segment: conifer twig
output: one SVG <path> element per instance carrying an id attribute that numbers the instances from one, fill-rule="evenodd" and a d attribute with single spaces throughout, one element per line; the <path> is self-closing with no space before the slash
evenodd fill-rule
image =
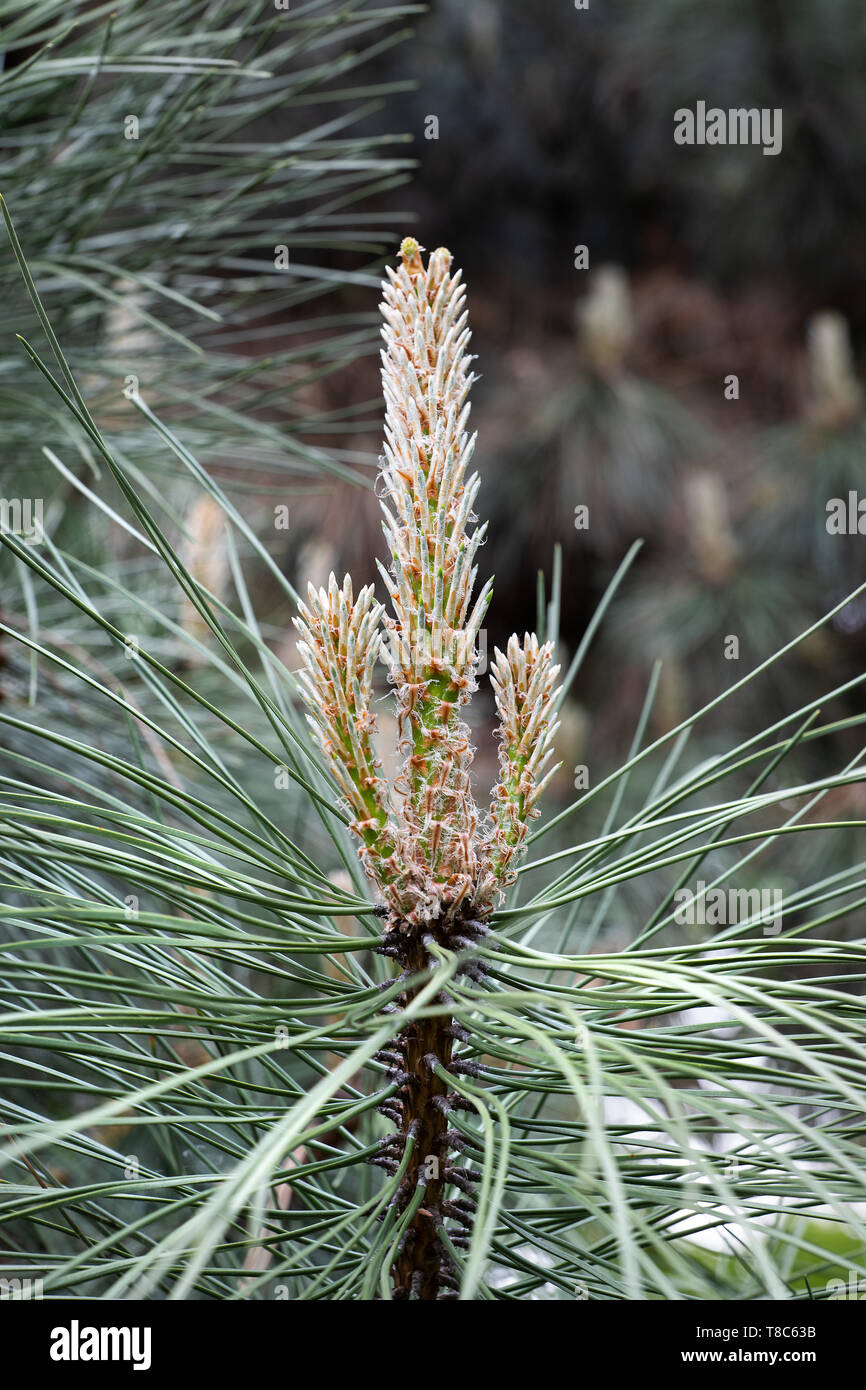
<path id="1" fill-rule="evenodd" d="M 475 645 L 493 590 L 489 580 L 472 601 L 485 525 L 477 525 L 473 509 L 481 479 L 468 471 L 475 440 L 467 431 L 471 375 L 465 291 L 449 251 L 439 248 L 424 265 L 419 243 L 408 237 L 401 245 L 401 263 L 384 284 L 382 376 L 386 413 L 380 484 L 390 568 L 379 565 L 393 612 L 386 618 L 368 587 L 354 601 L 350 577 L 310 594 L 296 621 L 304 667 L 299 678 L 314 735 L 351 810 L 364 866 L 382 894 L 385 929 L 379 951 L 401 967 L 407 988 L 389 1009 L 405 1008 L 441 949 L 460 952 L 457 972 L 481 984 L 487 971 L 474 949 L 489 932 L 488 921 L 510 882 L 547 776 L 540 775 L 552 751 L 556 676 L 552 644 L 511 637 L 504 655 L 496 649 L 491 676 L 500 720 L 500 776 L 488 817 L 481 818 L 469 784 L 474 749 L 461 711 L 477 687 Z M 450 1016 L 451 997 L 442 993 L 440 1013 L 415 1018 L 378 1056 L 392 1085 L 379 1108 L 397 1126 L 372 1161 L 392 1173 L 407 1159 L 394 1201 L 400 1214 L 412 1209 L 391 1272 L 394 1298 L 429 1300 L 457 1297 L 452 1250 L 467 1243 L 474 1207 L 471 1172 L 451 1158 L 460 1136 L 448 1129 L 448 1114 L 464 1103 L 445 1077 L 481 1073 L 469 1055 L 455 1055 L 455 1043 L 471 1044 L 471 1036 Z M 401 771 L 389 792 L 372 746 L 371 702 L 374 664 L 381 653 L 395 692 Z"/>

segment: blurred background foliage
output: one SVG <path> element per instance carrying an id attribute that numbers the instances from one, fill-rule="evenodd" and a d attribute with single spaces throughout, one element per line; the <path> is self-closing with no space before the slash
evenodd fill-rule
<path id="1" fill-rule="evenodd" d="M 369 79 L 370 60 L 405 38 L 410 6 L 373 7 L 364 0 L 285 7 L 217 2 L 203 8 L 169 1 L 159 11 L 137 3 L 4 5 L 0 14 L 3 195 L 25 233 L 27 258 L 98 420 L 110 429 L 131 474 L 166 514 L 181 523 L 188 498 L 182 487 L 164 488 L 172 454 L 157 451 L 130 398 L 138 392 L 150 407 L 185 427 L 185 439 L 240 496 L 252 520 L 273 509 L 329 472 L 353 476 L 372 461 L 340 448 L 347 421 L 372 416 L 371 401 L 330 399 L 329 379 L 377 347 L 378 319 L 368 303 L 383 253 L 407 218 L 397 208 L 384 222 L 373 198 L 407 177 L 407 137 L 373 131 L 363 125 L 395 86 Z M 54 520 L 81 526 L 74 485 L 100 477 L 98 463 L 46 386 L 40 391 L 25 355 L 8 353 L 0 379 L 8 468 L 28 478 L 24 493 L 50 496 Z M 0 272 L 6 333 L 31 332 L 31 306 L 14 262 L 4 256 Z M 60 466 L 43 455 L 46 439 L 61 453 Z M 192 532 L 208 522 L 206 510 L 193 518 Z M 14 478 L 6 472 L 6 493 L 15 496 Z"/>

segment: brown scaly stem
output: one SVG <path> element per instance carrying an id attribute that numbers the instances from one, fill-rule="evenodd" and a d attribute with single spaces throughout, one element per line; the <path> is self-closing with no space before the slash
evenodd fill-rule
<path id="1" fill-rule="evenodd" d="M 475 1204 L 471 1197 L 472 1182 L 467 1171 L 450 1160 L 457 1136 L 449 1128 L 448 1113 L 464 1104 L 441 1073 L 457 1070 L 473 1075 L 481 1073 L 477 1064 L 454 1057 L 454 1043 L 468 1036 L 448 1013 L 414 1018 L 380 1055 L 399 1089 L 381 1105 L 382 1112 L 398 1125 L 398 1132 L 384 1140 L 374 1163 L 394 1170 L 410 1136 L 414 1141 L 405 1173 L 393 1202 L 398 1214 L 404 1212 L 420 1187 L 424 1195 L 404 1234 L 391 1270 L 392 1296 L 398 1300 L 441 1301 L 455 1297 L 458 1282 L 449 1251 L 439 1235 L 445 1229 L 451 1245 L 465 1245 Z M 484 924 L 467 917 L 456 920 L 440 918 L 423 926 L 399 923 L 385 934 L 380 952 L 398 961 L 407 977 L 416 977 L 437 963 L 429 951 L 433 941 L 450 950 L 462 950 L 488 931 Z M 481 979 L 485 968 L 476 958 L 462 963 L 460 971 Z M 397 1003 L 404 1009 L 422 986 L 410 985 Z M 447 1005 L 451 997 L 441 993 L 437 1002 Z M 447 1193 L 456 1188 L 456 1195 L 449 1200 Z"/>
<path id="2" fill-rule="evenodd" d="M 399 1207 L 404 1208 L 419 1185 L 424 1185 L 424 1198 L 406 1233 L 392 1271 L 394 1296 L 436 1300 L 441 1290 L 443 1250 L 437 1231 L 445 1189 L 444 1178 L 447 1156 L 447 1113 L 436 1101 L 445 1099 L 447 1088 L 443 1078 L 432 1068 L 433 1057 L 447 1069 L 451 1062 L 452 1043 L 447 1015 L 419 1018 L 406 1029 L 400 1039 L 407 1080 L 402 1091 L 402 1136 L 413 1135 L 415 1142 L 398 1198 Z M 417 927 L 408 935 L 405 967 L 412 976 L 433 964 Z M 408 991 L 407 1001 L 415 991 Z"/>

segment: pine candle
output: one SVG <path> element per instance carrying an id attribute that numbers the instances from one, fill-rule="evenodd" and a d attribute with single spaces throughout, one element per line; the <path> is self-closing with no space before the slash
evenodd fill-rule
<path id="1" fill-rule="evenodd" d="M 513 878 L 541 792 L 555 768 L 542 773 L 552 752 L 557 674 L 552 645 L 527 634 L 495 652 L 490 675 L 498 711 L 500 775 L 487 816 L 480 816 L 470 784 L 473 749 L 462 711 L 477 686 L 475 645 L 493 590 L 488 580 L 473 603 L 479 549 L 485 534 L 473 511 L 480 483 L 478 473 L 467 474 L 475 442 L 467 430 L 472 373 L 464 285 L 448 251 L 440 247 L 424 264 L 419 243 L 408 237 L 401 245 L 401 264 L 384 281 L 382 379 L 386 411 L 380 490 L 390 567 L 379 566 L 393 611 L 387 616 L 368 586 L 355 599 L 350 577 L 317 590 L 311 585 L 296 622 L 303 665 L 299 678 L 312 732 L 349 807 L 365 871 L 378 889 L 384 932 L 380 952 L 400 964 L 406 989 L 389 1010 L 404 1008 L 433 962 L 432 949 L 460 952 L 459 972 L 480 983 L 487 970 L 476 954 L 493 912 Z M 452 997 L 440 994 L 441 1014 L 412 1020 L 379 1056 L 392 1083 L 379 1108 L 397 1127 L 373 1161 L 392 1173 L 406 1165 L 394 1202 L 399 1216 L 410 1211 L 392 1269 L 393 1297 L 436 1300 L 456 1296 L 453 1250 L 464 1244 L 474 1208 L 471 1172 L 450 1160 L 464 1139 L 447 1125 L 450 1111 L 473 1108 L 450 1079 L 481 1073 L 477 1063 L 455 1051 L 455 1044 L 471 1045 L 471 1037 L 449 1012 Z M 374 750 L 373 675 L 378 658 L 384 658 L 395 694 L 401 772 L 389 788 Z"/>

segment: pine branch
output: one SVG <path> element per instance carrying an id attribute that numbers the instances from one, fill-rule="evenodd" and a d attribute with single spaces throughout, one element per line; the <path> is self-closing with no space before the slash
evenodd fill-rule
<path id="1" fill-rule="evenodd" d="M 475 442 L 466 431 L 470 382 L 465 291 L 445 248 L 433 252 L 425 269 L 418 242 L 408 237 L 401 246 L 401 264 L 384 285 L 382 376 L 386 409 L 384 454 L 381 465 L 383 525 L 391 556 L 390 572 L 379 566 L 394 610 L 387 622 L 389 676 L 395 690 L 402 771 L 387 804 L 369 742 L 371 673 L 379 648 L 375 627 L 381 612 L 366 589 L 353 606 L 350 578 L 309 597 L 315 616 L 302 608 L 302 685 L 317 740 L 353 813 L 364 865 L 385 898 L 387 925 L 380 951 L 400 964 L 407 987 L 397 1002 L 404 1010 L 418 993 L 417 979 L 436 967 L 435 949 L 471 954 L 456 970 L 480 981 L 487 969 L 472 953 L 503 890 L 509 885 L 544 783 L 537 778 L 552 749 L 551 713 L 556 696 L 552 644 L 511 637 L 506 657 L 496 651 L 493 680 L 500 717 L 502 781 L 497 785 L 489 824 L 482 827 L 469 782 L 473 751 L 461 710 L 475 689 L 475 643 L 493 588 L 489 581 L 471 607 L 483 526 L 470 531 L 479 475 L 465 476 Z M 452 1069 L 474 1070 L 473 1063 L 452 1058 L 456 1023 L 447 1011 L 452 998 L 441 994 L 442 1013 L 412 1021 L 381 1056 L 397 1089 L 379 1107 L 398 1127 L 398 1134 L 384 1141 L 373 1161 L 396 1173 L 401 1152 L 406 1166 L 392 1201 L 398 1215 L 409 1214 L 392 1273 L 395 1298 L 429 1300 L 447 1298 L 456 1284 L 451 1248 L 465 1241 L 464 1228 L 471 1226 L 471 1181 L 452 1163 L 447 1116 L 461 1098 L 447 1083 Z M 364 679 L 354 680 L 359 648 L 363 648 Z M 442 1239 L 448 1217 L 458 1224 Z"/>

